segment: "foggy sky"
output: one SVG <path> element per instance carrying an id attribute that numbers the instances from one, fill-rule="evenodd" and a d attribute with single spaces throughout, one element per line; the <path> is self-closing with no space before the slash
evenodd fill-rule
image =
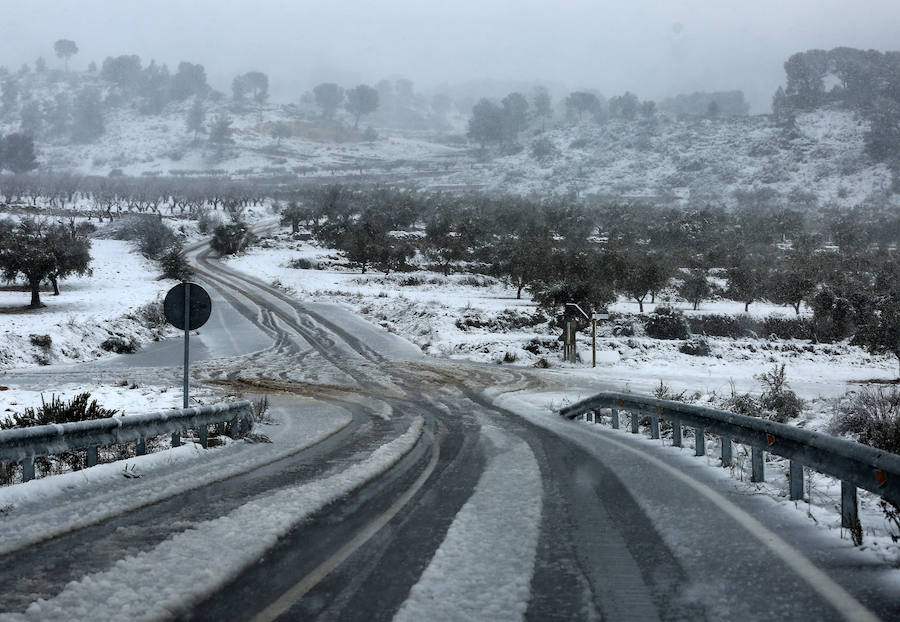
<path id="1" fill-rule="evenodd" d="M 595 88 L 608 97 L 630 90 L 643 99 L 656 99 L 697 90 L 743 89 L 756 112 L 767 112 L 775 89 L 784 82 L 783 63 L 795 51 L 842 46 L 900 50 L 896 27 L 900 20 L 900 0 L 449 0 L 0 0 L 0 64 L 16 69 L 42 55 L 52 68 L 63 64 L 53 53 L 52 43 L 61 37 L 75 40 L 81 51 L 69 63 L 79 70 L 110 55 L 138 54 L 146 65 L 152 58 L 174 70 L 180 60 L 202 63 L 213 86 L 228 91 L 232 76 L 251 69 L 267 72 L 274 100 L 296 100 L 304 90 L 325 79 L 348 85 L 402 76 L 414 81 L 418 91 L 426 91 L 442 83 L 458 83 L 479 79 L 512 80 L 561 84 L 570 89 Z"/>

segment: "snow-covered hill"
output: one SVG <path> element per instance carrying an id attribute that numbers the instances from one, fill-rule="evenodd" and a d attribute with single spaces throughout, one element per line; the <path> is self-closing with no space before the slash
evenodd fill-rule
<path id="1" fill-rule="evenodd" d="M 596 196 L 609 201 L 645 200 L 666 204 L 741 204 L 851 207 L 868 201 L 880 204 L 896 200 L 900 182 L 887 165 L 873 162 L 863 151 L 868 122 L 853 112 L 836 108 L 798 114 L 795 126 L 781 126 L 768 116 L 677 119 L 661 112 L 648 119 L 548 124 L 545 132 L 537 122 L 519 136 L 518 145 L 484 151 L 465 139 L 466 119 L 446 119 L 450 133 L 368 126 L 368 122 L 389 118 L 378 114 L 362 121 L 357 131 L 346 116 L 327 122 L 312 109 L 294 104 L 247 104 L 240 108 L 219 93 L 203 102 L 207 128 L 219 115 L 230 118 L 233 142 L 223 148 L 213 147 L 202 133 L 196 138 L 187 128 L 187 117 L 193 101 L 169 102 L 159 115 L 140 114 L 138 101 L 104 107 L 105 132 L 92 144 L 73 144 L 67 137 L 44 130 L 35 139 L 41 170 L 105 176 L 115 171 L 131 176 L 152 175 L 295 176 L 298 181 L 313 177 L 341 180 L 379 181 L 442 188 L 471 188 L 514 194 Z M 32 86 L 31 97 L 48 110 L 64 82 L 38 81 Z M 0 135 L 21 130 L 21 112 L 0 116 Z M 277 139 L 272 136 L 277 125 L 290 127 L 291 137 Z M 84 78 L 94 88 L 103 89 L 100 78 Z"/>

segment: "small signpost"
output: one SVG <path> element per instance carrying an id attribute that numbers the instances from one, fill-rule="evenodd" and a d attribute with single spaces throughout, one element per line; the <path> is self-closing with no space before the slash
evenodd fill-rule
<path id="1" fill-rule="evenodd" d="M 564 360 L 574 364 L 577 358 L 576 341 L 576 333 L 579 321 L 585 321 L 589 320 L 589 316 L 575 303 L 565 303 L 565 315 L 566 319 L 565 330 L 562 337 L 564 344 Z"/>
<path id="2" fill-rule="evenodd" d="M 163 303 L 165 316 L 168 322 L 178 328 L 184 330 L 184 376 L 183 407 L 188 409 L 189 403 L 189 338 L 190 330 L 196 330 L 207 322 L 211 313 L 211 298 L 204 288 L 195 283 L 183 282 L 171 288 L 166 295 Z M 180 444 L 180 436 L 176 432 L 173 436 L 173 446 Z"/>
<path id="3" fill-rule="evenodd" d="M 593 350 L 592 357 L 592 367 L 596 368 L 596 328 L 597 320 L 605 320 L 609 319 L 609 313 L 593 313 L 591 318 L 592 322 L 592 346 Z"/>

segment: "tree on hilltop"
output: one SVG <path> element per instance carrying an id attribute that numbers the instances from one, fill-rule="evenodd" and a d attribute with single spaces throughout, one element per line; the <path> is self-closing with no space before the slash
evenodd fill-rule
<path id="1" fill-rule="evenodd" d="M 189 112 L 186 120 L 187 130 L 194 133 L 194 139 L 197 140 L 199 134 L 205 132 L 205 117 L 206 115 L 202 100 L 199 96 L 196 96 L 193 104 Z"/>
<path id="2" fill-rule="evenodd" d="M 565 105 L 570 114 L 576 114 L 580 122 L 583 118 L 583 114 L 587 113 L 592 115 L 597 112 L 600 106 L 599 98 L 593 93 L 585 91 L 577 91 L 569 94 L 565 101 Z"/>
<path id="3" fill-rule="evenodd" d="M 77 54 L 79 50 L 75 42 L 67 39 L 59 39 L 54 44 L 54 50 L 57 56 L 64 59 L 66 73 L 68 70 L 68 62 L 70 57 Z"/>
<path id="4" fill-rule="evenodd" d="M 322 83 L 313 88 L 313 93 L 316 104 L 322 109 L 323 116 L 327 119 L 333 119 L 335 113 L 344 98 L 344 91 L 340 86 L 334 83 Z"/>
<path id="5" fill-rule="evenodd" d="M 354 129 L 358 128 L 358 123 L 361 116 L 375 111 L 378 107 L 379 101 L 378 92 L 373 88 L 364 84 L 360 84 L 347 92 L 347 99 L 346 108 L 354 117 Z"/>

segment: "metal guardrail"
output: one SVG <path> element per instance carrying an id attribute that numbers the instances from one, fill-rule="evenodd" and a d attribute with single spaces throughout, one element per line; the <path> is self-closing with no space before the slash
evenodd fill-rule
<path id="1" fill-rule="evenodd" d="M 87 449 L 87 466 L 95 466 L 98 462 L 99 447 L 126 442 L 135 442 L 137 455 L 146 454 L 146 439 L 172 433 L 172 446 L 179 446 L 181 432 L 190 429 L 197 429 L 200 442 L 203 447 L 207 447 L 207 426 L 217 424 L 221 426 L 220 432 L 224 430 L 224 423 L 230 423 L 232 437 L 237 437 L 242 431 L 249 430 L 252 417 L 252 405 L 248 400 L 229 403 L 135 415 L 30 427 L 0 431 L 0 461 L 22 462 L 23 468 L 23 482 L 34 478 L 34 457 L 50 455 L 76 450 Z"/>
<path id="2" fill-rule="evenodd" d="M 610 409 L 612 428 L 619 428 L 620 410 L 629 413 L 632 433 L 639 433 L 639 417 L 649 417 L 651 438 L 660 438 L 659 423 L 661 419 L 672 423 L 673 445 L 682 447 L 682 426 L 694 428 L 695 456 L 705 455 L 705 434 L 710 433 L 720 437 L 722 466 L 730 466 L 732 462 L 732 441 L 751 447 L 751 482 L 765 481 L 764 451 L 789 459 L 790 498 L 795 501 L 804 498 L 803 465 L 841 480 L 842 526 L 849 528 L 858 526 L 857 488 L 868 490 L 895 504 L 900 505 L 900 455 L 877 449 L 861 444 L 775 422 L 699 406 L 625 393 L 603 392 L 561 409 L 559 414 L 570 419 L 586 416 L 595 420 L 600 409 Z"/>

